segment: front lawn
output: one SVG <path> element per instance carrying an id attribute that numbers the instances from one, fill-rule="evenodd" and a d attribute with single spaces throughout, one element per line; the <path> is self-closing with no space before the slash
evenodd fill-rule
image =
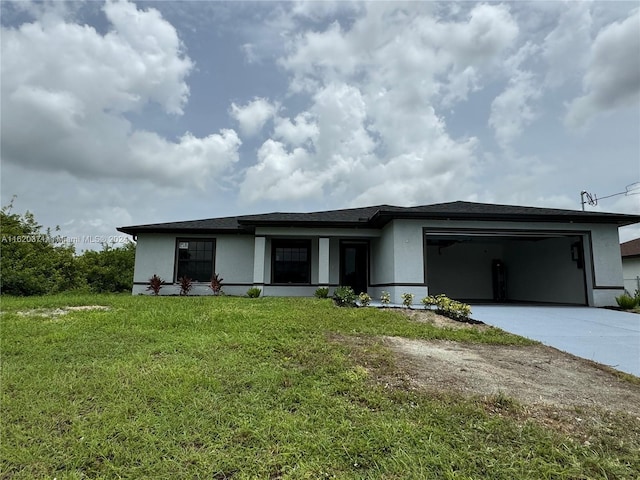
<path id="1" fill-rule="evenodd" d="M 590 478 L 636 478 L 640 471 L 637 438 L 620 438 L 626 446 L 577 441 L 536 422 L 489 412 L 481 399 L 434 394 L 378 383 L 339 337 L 391 335 L 425 339 L 438 338 L 469 342 L 528 344 L 526 340 L 498 331 L 446 330 L 412 321 L 394 312 L 371 309 L 339 309 L 328 300 L 279 298 L 82 296 L 2 298 L 0 478 L 167 478 L 272 478 L 489 478 L 493 479 Z M 370 361 L 394 363 L 390 353 L 379 349 Z M 105 305 L 109 309 L 62 310 L 65 306 Z"/>

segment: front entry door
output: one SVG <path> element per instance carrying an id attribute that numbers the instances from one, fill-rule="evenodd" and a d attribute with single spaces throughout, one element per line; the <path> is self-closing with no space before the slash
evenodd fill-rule
<path id="1" fill-rule="evenodd" d="M 351 286 L 356 294 L 367 292 L 368 280 L 368 243 L 364 242 L 343 242 L 341 245 L 341 256 L 340 281 L 342 286 Z"/>

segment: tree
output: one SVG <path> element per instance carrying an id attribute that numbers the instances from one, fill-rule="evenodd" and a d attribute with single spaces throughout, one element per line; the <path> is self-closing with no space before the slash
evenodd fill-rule
<path id="1" fill-rule="evenodd" d="M 129 242 L 120 247 L 114 247 L 104 243 L 102 251 L 86 251 L 78 259 L 79 267 L 90 289 L 94 292 L 100 293 L 105 292 L 117 292 L 130 291 L 132 287 L 135 256 L 135 243 Z"/>
<path id="2" fill-rule="evenodd" d="M 73 246 L 57 245 L 49 229 L 43 232 L 34 215 L 28 211 L 23 215 L 12 213 L 14 197 L 9 204 L 0 210 L 0 292 L 4 294 L 23 295 L 33 295 L 58 292 L 80 287 L 83 283 L 77 267 L 74 255 L 75 251 Z"/>

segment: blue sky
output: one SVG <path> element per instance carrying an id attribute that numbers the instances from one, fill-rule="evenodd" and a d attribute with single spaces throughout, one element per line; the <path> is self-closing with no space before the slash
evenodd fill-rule
<path id="1" fill-rule="evenodd" d="M 637 2 L 514 2 L 508 3 L 438 2 L 13 2 L 3 1 L 1 43 L 2 205 L 16 195 L 15 211 L 31 210 L 44 226 L 60 225 L 64 236 L 112 236 L 117 226 L 276 211 L 309 211 L 379 204 L 412 205 L 461 200 L 578 209 L 581 189 L 602 197 L 621 192 L 640 193 L 640 97 L 640 10 Z M 640 213 L 640 194 L 605 198 L 589 210 Z M 621 240 L 640 236 L 640 226 L 621 229 Z"/>

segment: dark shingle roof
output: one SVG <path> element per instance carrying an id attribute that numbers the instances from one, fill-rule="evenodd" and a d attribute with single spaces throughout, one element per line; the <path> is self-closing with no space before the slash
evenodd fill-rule
<path id="1" fill-rule="evenodd" d="M 398 208 L 384 205 L 382 206 L 376 206 L 337 210 L 323 211 L 304 213 L 280 213 L 280 212 L 257 215 L 250 215 L 238 217 L 239 223 L 247 225 L 277 225 L 294 223 L 298 224 L 311 225 L 355 226 L 360 225 L 368 226 L 370 220 L 379 210 L 387 208 Z"/>
<path id="2" fill-rule="evenodd" d="M 237 221 L 237 217 L 226 217 L 222 218 L 215 218 L 199 220 L 184 221 L 164 223 L 138 225 L 132 226 L 120 227 L 116 230 L 133 235 L 144 232 L 163 233 L 183 232 L 200 233 L 213 233 L 235 231 L 241 232 L 242 230 Z"/>
<path id="3" fill-rule="evenodd" d="M 142 225 L 122 227 L 117 229 L 122 232 L 134 235 L 143 232 L 172 233 L 228 233 L 232 232 L 243 233 L 251 232 L 257 226 L 337 227 L 380 228 L 394 218 L 473 220 L 482 220 L 530 222 L 573 222 L 617 224 L 621 226 L 640 222 L 640 215 L 634 215 L 516 206 L 456 201 L 455 202 L 409 207 L 401 207 L 386 205 L 305 213 L 285 213 L 279 212 L 255 215 Z"/>
<path id="4" fill-rule="evenodd" d="M 640 256 L 640 238 L 639 238 L 625 242 L 620 245 L 621 249 L 621 257 L 633 257 Z"/>

